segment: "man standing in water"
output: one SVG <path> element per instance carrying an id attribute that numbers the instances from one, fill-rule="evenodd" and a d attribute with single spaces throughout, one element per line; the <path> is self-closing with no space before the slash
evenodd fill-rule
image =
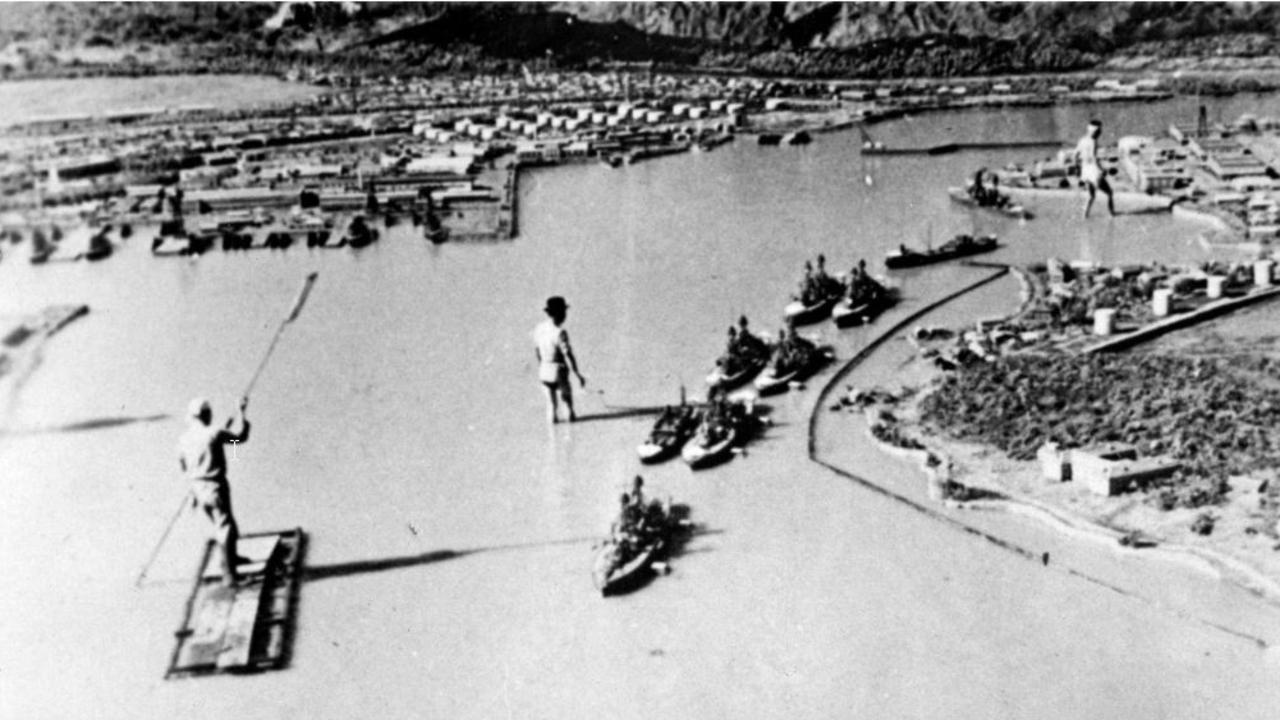
<path id="1" fill-rule="evenodd" d="M 558 422 L 558 403 L 562 400 L 568 411 L 569 422 L 576 420 L 569 377 L 570 371 L 577 377 L 581 386 L 585 388 L 586 381 L 580 372 L 565 330 L 562 326 L 566 316 L 568 307 L 564 299 L 558 295 L 548 299 L 544 310 L 549 318 L 538 325 L 533 332 L 536 356 L 539 364 L 538 373 L 548 399 L 548 420 L 552 423 Z"/>
<path id="2" fill-rule="evenodd" d="M 1112 189 L 1099 162 L 1097 154 L 1097 144 L 1101 131 L 1101 121 L 1091 120 L 1088 125 L 1088 129 L 1084 137 L 1078 142 L 1075 153 L 1080 165 L 1080 177 L 1088 192 L 1088 197 L 1083 216 L 1087 219 L 1099 189 L 1107 195 L 1107 205 L 1110 215 L 1115 215 Z"/>
<path id="3" fill-rule="evenodd" d="M 237 554 L 238 528 L 232 513 L 224 444 L 242 442 L 248 439 L 249 424 L 244 415 L 248 401 L 248 397 L 240 399 L 238 415 L 229 419 L 221 429 L 211 425 L 212 413 L 209 402 L 201 397 L 193 400 L 189 408 L 189 427 L 179 440 L 179 459 L 182 470 L 190 481 L 193 505 L 201 509 L 213 524 L 213 538 L 217 544 L 222 566 L 222 583 L 233 587 L 237 578 L 235 565 L 242 560 Z"/>

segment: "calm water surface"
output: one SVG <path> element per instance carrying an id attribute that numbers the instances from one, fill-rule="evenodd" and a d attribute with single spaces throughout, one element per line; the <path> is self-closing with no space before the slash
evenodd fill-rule
<path id="1" fill-rule="evenodd" d="M 773 330 L 805 260 L 823 251 L 834 270 L 877 259 L 889 248 L 976 230 L 998 232 L 1007 243 L 992 259 L 1021 262 L 1055 255 L 1108 261 L 1204 259 L 1200 225 L 1153 214 L 1077 222 L 1080 197 L 1039 203 L 1035 222 L 1015 223 L 960 210 L 944 194 L 976 167 L 1030 159 L 1026 153 L 970 153 L 938 158 L 862 159 L 855 132 L 822 136 L 806 148 L 761 148 L 749 143 L 612 170 L 596 165 L 535 171 L 521 181 L 521 235 L 514 243 L 431 246 L 403 225 L 360 254 L 296 248 L 283 253 L 215 254 L 192 260 L 152 259 L 141 236 L 105 263 L 33 267 L 8 257 L 0 266 L 0 311 L 19 312 L 54 302 L 87 302 L 93 310 L 48 346 L 42 365 L 7 411 L 0 453 L 6 496 L 0 522 L 0 717 L 558 717 L 835 717 L 1120 716 L 1261 716 L 1276 703 L 1275 663 L 1254 645 L 1205 625 L 1202 617 L 1276 640 L 1275 617 L 1199 574 L 1157 571 L 1009 517 L 983 518 L 991 530 L 1064 555 L 1083 573 L 1152 588 L 1144 601 L 1063 571 L 1042 568 L 858 488 L 806 461 L 806 429 L 817 386 L 770 401 L 776 422 L 743 458 L 695 476 L 679 462 L 644 471 L 651 492 L 687 502 L 704 528 L 668 576 L 629 596 L 602 602 L 590 587 L 591 542 L 605 532 L 651 417 L 629 417 L 618 408 L 675 402 L 682 384 L 696 395 L 732 319 L 745 312 L 758 328 Z M 222 413 L 244 387 L 304 275 L 315 269 L 321 278 L 300 319 L 288 329 L 249 406 L 254 433 L 231 466 L 236 508 L 245 532 L 302 526 L 311 538 L 293 664 L 284 673 L 163 682 L 203 530 L 194 516 L 180 521 L 141 591 L 132 585 L 184 491 L 172 450 L 182 423 L 171 418 L 79 433 L 55 431 L 73 422 L 180 412 L 192 395 L 208 394 Z M 882 139 L 1074 136 L 1095 111 L 1114 133 L 1159 131 L 1176 104 L 938 115 L 875 127 Z M 578 400 L 587 423 L 547 428 L 529 335 L 549 294 L 564 294 L 571 306 L 567 324 L 590 385 Z M 912 470 L 858 445 L 854 427 L 834 426 L 821 440 L 859 471 L 908 487 Z M 897 316 L 973 279 L 975 270 L 950 266 L 899 275 L 906 299 Z M 1016 284 L 1007 281 L 969 299 L 946 322 L 1005 312 L 1017 303 Z M 812 331 L 846 358 L 873 335 L 816 326 Z M 1225 116 L 1268 111 L 1234 99 Z M 893 377 L 891 357 L 860 383 Z"/>
<path id="2" fill-rule="evenodd" d="M 223 75 L 190 76 L 189 75 L 134 78 L 94 78 L 59 80 L 31 80 L 0 82 L 0 127 L 40 118 L 153 108 L 161 109 L 186 105 L 207 105 L 228 109 L 303 100 L 321 93 L 321 88 L 265 76 Z"/>

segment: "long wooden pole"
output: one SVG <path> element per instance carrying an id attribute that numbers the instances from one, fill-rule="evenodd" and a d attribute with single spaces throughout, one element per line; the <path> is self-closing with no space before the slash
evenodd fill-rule
<path id="1" fill-rule="evenodd" d="M 149 570 L 157 558 L 161 549 L 183 512 L 191 498 L 191 493 L 189 492 L 184 494 L 179 504 L 166 527 L 162 535 L 158 541 L 146 563 L 143 567 L 135 583 L 135 588 L 140 588 L 144 581 Z"/>
<path id="2" fill-rule="evenodd" d="M 273 337 L 269 346 L 242 394 L 243 399 L 248 397 L 272 354 L 286 326 L 297 319 L 308 296 L 318 276 L 317 272 L 312 272 L 305 279 L 290 309 L 289 313 L 281 323 Z M 146 575 L 158 556 L 161 549 L 191 498 L 189 491 L 183 497 L 138 577 L 134 587 L 141 587 Z"/>
<path id="3" fill-rule="evenodd" d="M 317 272 L 312 272 L 305 278 L 304 282 L 297 295 L 289 313 L 277 329 L 265 353 L 241 396 L 247 398 L 260 376 L 272 354 L 286 326 L 297 318 L 318 276 Z"/>

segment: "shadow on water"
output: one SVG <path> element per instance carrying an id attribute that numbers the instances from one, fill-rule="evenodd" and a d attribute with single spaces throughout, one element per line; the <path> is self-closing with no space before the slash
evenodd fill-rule
<path id="1" fill-rule="evenodd" d="M 784 431 L 788 428 L 796 425 L 796 423 L 771 421 L 767 424 L 761 424 L 760 428 L 756 430 L 747 438 L 753 442 L 760 441 L 766 441 L 776 439 L 778 436 L 787 434 L 784 432 L 770 432 L 775 430 Z"/>
<path id="2" fill-rule="evenodd" d="M 631 418 L 635 417 L 660 415 L 669 409 L 679 405 L 641 406 L 612 406 L 605 404 L 606 412 L 578 415 L 575 422 L 579 423 L 593 421 Z M 756 414 L 760 417 L 767 417 L 772 411 L 772 407 L 765 404 L 756 404 Z M 702 405 L 694 403 L 695 407 L 703 407 Z"/>
<path id="3" fill-rule="evenodd" d="M 484 553 L 516 551 L 566 545 L 575 545 L 599 542 L 602 538 L 590 536 L 524 543 L 507 544 L 460 550 L 444 549 L 406 556 L 361 560 L 305 567 L 303 571 L 303 580 L 310 581 L 337 578 L 402 569 L 438 563 Z M 722 534 L 724 530 L 692 525 L 682 532 L 666 554 L 669 557 L 677 557 L 684 554 L 708 552 L 708 549 L 686 550 L 685 545 L 688 540 L 699 537 Z M 672 514 L 679 519 L 686 519 L 689 514 L 687 506 L 675 505 Z"/>
<path id="4" fill-rule="evenodd" d="M 575 424 L 585 422 L 632 418 L 636 417 L 658 415 L 664 411 L 664 406 L 657 407 L 644 407 L 624 408 L 598 413 L 581 414 L 576 417 Z"/>
<path id="5" fill-rule="evenodd" d="M 440 550 L 408 556 L 355 561 L 310 567 L 304 569 L 304 579 L 311 581 L 329 578 L 350 576 L 425 565 L 463 557 L 482 551 L 472 550 L 455 551 L 451 550 Z"/>
<path id="6" fill-rule="evenodd" d="M 689 543 L 698 538 L 725 534 L 725 529 L 709 528 L 699 524 L 692 524 L 683 532 L 677 534 L 675 540 L 666 553 L 668 560 L 694 554 L 713 552 L 713 548 L 706 547 L 690 548 Z"/>
<path id="7" fill-rule="evenodd" d="M 406 556 L 361 560 L 306 567 L 303 572 L 304 579 L 309 581 L 387 571 L 437 563 L 477 554 L 531 549 L 561 545 L 585 544 L 599 540 L 595 537 L 577 537 L 557 540 L 500 545 L 460 550 L 444 549 Z"/>
<path id="8" fill-rule="evenodd" d="M 1 434 L 24 436 L 82 432 L 115 428 L 135 424 L 156 422 L 173 418 L 170 414 L 163 413 L 141 416 L 95 418 L 66 424 L 42 427 L 22 428 L 0 431 Z"/>

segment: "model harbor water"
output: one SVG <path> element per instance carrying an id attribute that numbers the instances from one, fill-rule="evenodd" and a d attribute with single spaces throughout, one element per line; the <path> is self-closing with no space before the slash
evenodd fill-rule
<path id="1" fill-rule="evenodd" d="M 854 132 L 819 132 L 897 105 L 842 98 L 821 113 L 773 105 L 765 81 L 716 77 L 704 98 L 630 98 L 609 74 L 562 76 L 563 99 L 499 106 L 374 110 L 415 94 L 368 87 L 367 112 L 314 101 L 241 117 L 231 108 L 23 129 L 21 137 L 153 133 L 191 144 L 178 156 L 177 181 L 109 187 L 149 154 L 80 187 L 61 171 L 19 172 L 5 217 L 0 296 L 11 328 L 0 449 L 9 500 L 0 505 L 0 567 L 20 592 L 0 595 L 0 713 L 21 717 L 838 716 L 853 706 L 874 716 L 998 715 L 1004 706 L 1060 717 L 1119 712 L 1156 717 L 1207 703 L 1250 717 L 1273 709 L 1277 606 L 1237 568 L 1227 544 L 1245 538 L 1260 555 L 1268 540 L 1259 505 L 1264 477 L 1234 481 L 1225 506 L 1184 503 L 1209 481 L 1126 489 L 1101 504 L 1089 483 L 1035 481 L 1048 497 L 1018 491 L 1026 453 L 1050 440 L 1082 449 L 1111 431 L 1148 445 L 1166 433 L 1194 457 L 1222 451 L 1222 465 L 1268 457 L 1271 348 L 1261 339 L 1276 310 L 1254 269 L 1259 248 L 1218 247 L 1205 240 L 1219 222 L 1191 213 L 1127 213 L 1080 220 L 1083 195 L 1068 164 L 1037 147 L 876 158 Z M 183 493 L 172 449 L 179 413 L 197 385 L 225 408 L 252 374 L 256 381 L 253 443 L 229 449 L 238 517 L 247 535 L 305 527 L 306 553 L 252 578 L 239 610 L 205 581 L 206 532 L 198 516 L 180 515 L 139 589 L 134 582 Z M 1052 136 L 1069 142 L 1098 114 L 1115 137 L 1159 135 L 1204 104 L 1225 130 L 1244 113 L 1280 113 L 1280 99 L 1265 97 L 936 112 L 876 124 L 887 147 Z M 548 296 L 563 294 L 574 307 L 567 327 L 589 383 L 574 389 L 578 422 L 548 425 L 528 336 Z M 947 196 L 980 166 L 1001 174 L 1000 191 L 1027 194 L 1035 220 L 961 206 Z M 635 472 L 670 521 L 625 550 L 610 526 Z M 967 259 L 884 271 L 882 260 L 904 245 L 921 250 L 961 234 L 999 237 L 999 247 Z M 1170 358 L 1089 349 L 1203 311 L 1248 329 L 1189 323 L 1157 340 Z M 1108 404 L 1115 377 L 1155 395 L 1167 390 L 1191 415 L 1140 417 L 1137 403 Z M 277 346 L 271 336 L 302 277 L 324 278 Z M 92 306 L 93 313 L 53 334 L 33 318 L 45 307 Z M 57 261 L 110 225 L 111 254 L 98 262 Z M 831 413 L 849 384 L 882 401 L 866 411 Z M 806 262 L 830 274 L 820 298 L 796 288 Z M 222 665 L 273 673 L 162 682 Z M 1229 404 L 1207 410 L 1197 373 L 1212 373 Z M 1213 203 L 1210 158 L 1182 161 Z M 569 100 L 569 89 L 615 83 L 613 95 Z M 907 438 L 935 453 L 934 487 Z M 1157 204 L 1174 200 L 1116 180 L 1120 190 Z M 917 432 L 912 403 L 946 426 Z M 724 140 L 741 134 L 778 133 L 780 145 Z M 458 81 L 454 100 L 495 86 Z M 1205 511 L 1218 523 L 1208 536 L 1191 524 Z M 1261 293 L 1246 312 L 1217 305 Z M 59 694 L 52 678 L 93 678 Z M 1038 348 L 1043 368 L 1012 351 Z M 807 127 L 812 143 L 781 143 Z M 1109 335 L 1095 334 L 1095 317 L 1110 318 Z"/>

